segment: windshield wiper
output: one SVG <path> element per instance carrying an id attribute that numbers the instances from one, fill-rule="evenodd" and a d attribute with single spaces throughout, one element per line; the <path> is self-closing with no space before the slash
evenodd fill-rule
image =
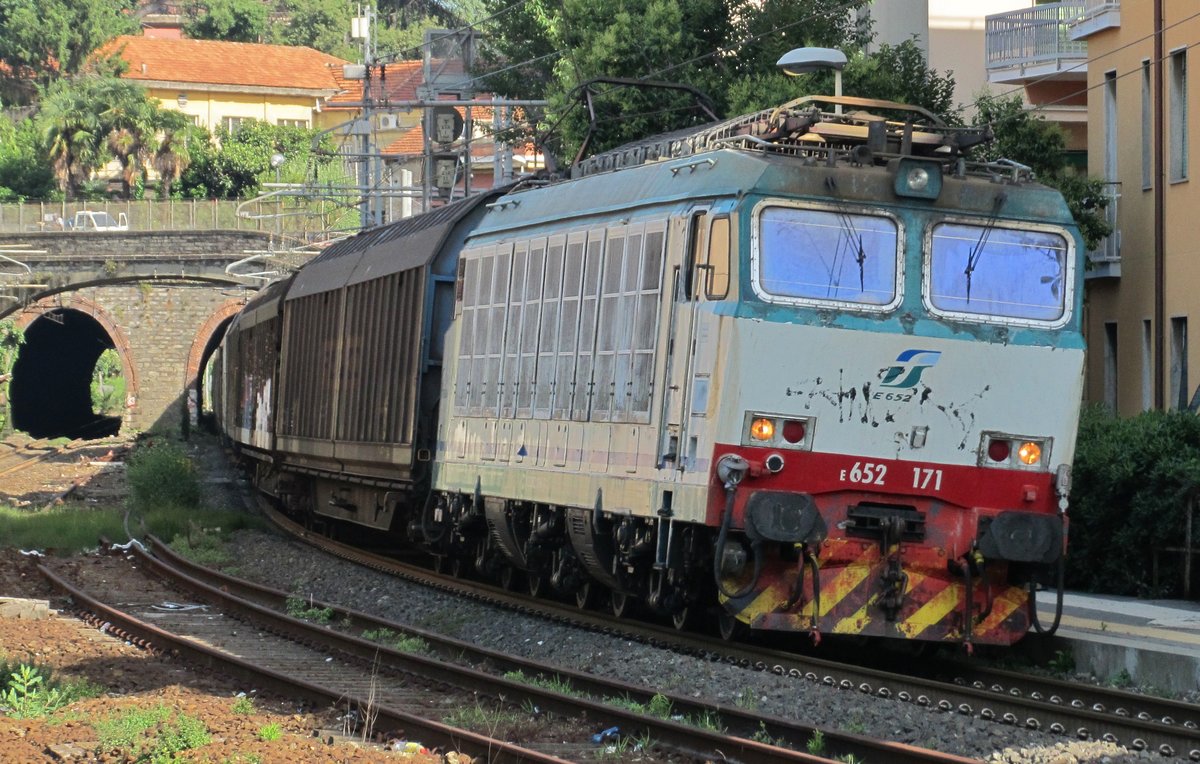
<path id="1" fill-rule="evenodd" d="M 966 278 L 966 303 L 970 303 L 972 275 L 985 248 L 991 232 L 994 230 L 1000 209 L 1006 199 L 1006 194 L 1000 193 L 994 197 L 992 211 L 985 223 L 978 240 L 969 252 L 964 274 Z"/>

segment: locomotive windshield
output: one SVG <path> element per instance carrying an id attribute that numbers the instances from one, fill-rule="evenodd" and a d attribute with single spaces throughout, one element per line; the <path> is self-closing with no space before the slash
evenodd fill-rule
<path id="1" fill-rule="evenodd" d="M 1060 318 L 1065 314 L 1065 279 L 1068 248 L 1064 236 L 1053 232 L 1004 228 L 988 225 L 941 223 L 932 229 L 929 275 L 929 299 L 934 310 L 1050 322 Z"/>
<path id="2" fill-rule="evenodd" d="M 777 206 L 769 206 L 760 211 L 757 283 L 765 294 L 776 298 L 848 302 L 871 306 L 886 306 L 893 303 L 897 296 L 898 226 L 892 218 L 847 212 Z"/>

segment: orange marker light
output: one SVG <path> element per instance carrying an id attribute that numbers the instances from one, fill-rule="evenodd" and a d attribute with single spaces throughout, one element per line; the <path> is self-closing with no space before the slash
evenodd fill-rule
<path id="1" fill-rule="evenodd" d="M 1031 442 L 1023 442 L 1018 450 L 1018 457 L 1021 462 L 1026 465 L 1033 465 L 1039 463 L 1041 456 L 1041 448 L 1037 443 Z"/>
<path id="2" fill-rule="evenodd" d="M 753 440 L 764 441 L 769 441 L 773 439 L 775 434 L 775 425 L 772 419 L 764 418 L 758 418 L 752 421 L 750 428 L 750 435 Z"/>

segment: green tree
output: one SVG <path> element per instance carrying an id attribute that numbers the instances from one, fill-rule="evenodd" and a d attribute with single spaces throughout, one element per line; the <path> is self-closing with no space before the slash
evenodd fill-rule
<path id="1" fill-rule="evenodd" d="M 361 45 L 350 40 L 352 10 L 350 5 L 342 0 L 283 0 L 282 9 L 287 15 L 286 23 L 271 28 L 270 41 L 282 44 L 309 47 L 349 60 L 358 60 L 361 56 Z"/>
<path id="2" fill-rule="evenodd" d="M 48 198 L 56 191 L 57 185 L 53 174 L 41 149 L 38 131 L 33 120 L 27 117 L 16 124 L 7 116 L 0 116 L 0 201 L 16 201 L 29 198 L 40 199 Z"/>
<path id="3" fill-rule="evenodd" d="M 183 196 L 190 198 L 243 198 L 260 192 L 262 182 L 275 179 L 274 169 L 270 166 L 270 157 L 276 153 L 283 154 L 290 166 L 308 168 L 329 164 L 335 156 L 329 136 L 322 136 L 316 151 L 313 145 L 318 133 L 305 128 L 278 126 L 251 120 L 232 132 L 220 128 L 214 139 L 189 145 L 190 163 L 182 175 L 180 183 Z"/>
<path id="4" fill-rule="evenodd" d="M 198 39 L 220 40 L 234 42 L 260 42 L 266 33 L 267 27 L 268 6 L 260 0 L 191 0 L 184 10 L 188 19 L 183 28 L 187 36 Z"/>
<path id="5" fill-rule="evenodd" d="M 1109 204 L 1101 181 L 1074 174 L 1067 165 L 1065 156 L 1066 138 L 1060 127 L 1047 121 L 1035 112 L 1026 108 L 1018 96 L 997 96 L 984 92 L 975 101 L 976 113 L 974 125 L 991 124 L 996 139 L 975 149 L 975 158 L 992 162 L 1003 157 L 1030 166 L 1039 181 L 1058 189 L 1064 196 L 1089 250 L 1096 248 L 1104 237 L 1112 233 L 1112 228 L 1105 218 L 1104 208 Z"/>
<path id="6" fill-rule="evenodd" d="M 81 184 L 105 161 L 104 130 L 99 117 L 100 105 L 95 97 L 97 89 L 94 78 L 84 77 L 77 80 L 64 79 L 54 82 L 46 91 L 39 105 L 38 119 L 45 153 L 60 190 L 69 198 L 73 198 Z"/>
<path id="7" fill-rule="evenodd" d="M 6 103 L 28 104 L 38 93 L 38 88 L 45 88 L 56 78 L 81 72 L 95 49 L 116 35 L 135 32 L 139 28 L 134 14 L 135 0 L 0 0 L 0 59 L 6 66 L 0 68 L 0 95 Z"/>
<path id="8" fill-rule="evenodd" d="M 179 181 L 191 162 L 190 145 L 202 145 L 208 138 L 207 131 L 192 124 L 182 113 L 173 110 L 161 109 L 157 113 L 156 126 L 159 136 L 151 162 L 160 179 L 160 198 L 165 199 L 172 198 L 172 190 L 175 183 Z"/>

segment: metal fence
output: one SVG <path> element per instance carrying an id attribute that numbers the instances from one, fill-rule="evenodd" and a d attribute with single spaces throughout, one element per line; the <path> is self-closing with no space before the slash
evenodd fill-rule
<path id="1" fill-rule="evenodd" d="M 292 204 L 273 199 L 241 202 L 228 200 L 201 200 L 66 202 L 33 202 L 0 204 L 0 233 L 65 230 L 63 221 L 70 221 L 78 210 L 106 211 L 116 219 L 123 212 L 127 217 L 130 230 L 141 231 L 170 230 L 249 230 L 279 233 L 307 241 L 321 241 L 328 237 L 328 230 L 343 227 L 338 224 L 348 213 L 344 207 L 317 201 L 304 209 L 298 209 Z"/>

